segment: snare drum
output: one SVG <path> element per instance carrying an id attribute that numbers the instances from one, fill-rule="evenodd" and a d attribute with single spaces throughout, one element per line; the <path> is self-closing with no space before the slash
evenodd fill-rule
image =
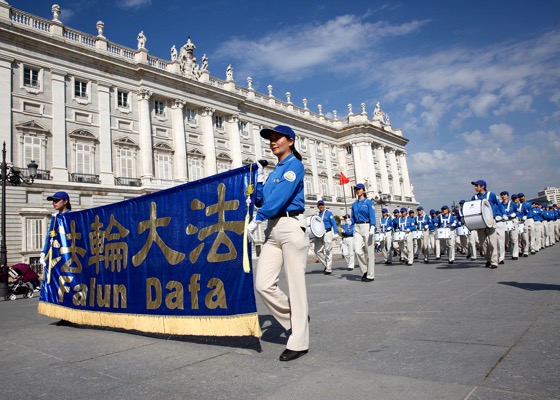
<path id="1" fill-rule="evenodd" d="M 415 230 L 417 231 L 413 231 L 412 234 L 413 239 L 423 239 L 424 235 L 424 231 L 420 230 Z"/>
<path id="2" fill-rule="evenodd" d="M 379 243 L 385 239 L 385 234 L 383 233 L 375 233 L 375 242 L 378 243 Z"/>
<path id="3" fill-rule="evenodd" d="M 493 212 L 490 203 L 485 199 L 480 200 L 476 200 L 465 202 L 463 206 L 463 213 L 466 226 L 471 230 L 483 229 L 492 227 L 494 224 Z"/>
<path id="4" fill-rule="evenodd" d="M 505 221 L 505 230 L 508 231 L 513 231 L 515 228 L 514 222 L 509 220 Z"/>
<path id="5" fill-rule="evenodd" d="M 466 236 L 470 234 L 470 233 L 469 229 L 465 226 L 461 226 L 456 229 L 456 231 L 457 235 L 462 236 Z"/>
<path id="6" fill-rule="evenodd" d="M 518 226 L 518 232 L 520 233 L 524 233 L 525 231 L 525 227 L 524 223 L 520 223 Z"/>
<path id="7" fill-rule="evenodd" d="M 436 238 L 439 239 L 450 239 L 451 237 L 451 229 L 449 228 L 438 228 L 436 231 Z"/>
<path id="8" fill-rule="evenodd" d="M 405 240 L 406 232 L 400 231 L 396 231 L 393 236 L 393 240 L 399 242 Z"/>
<path id="9" fill-rule="evenodd" d="M 306 218 L 307 223 L 307 227 L 306 231 L 310 239 L 319 238 L 323 237 L 325 233 L 325 229 L 324 224 L 321 218 L 315 215 Z"/>

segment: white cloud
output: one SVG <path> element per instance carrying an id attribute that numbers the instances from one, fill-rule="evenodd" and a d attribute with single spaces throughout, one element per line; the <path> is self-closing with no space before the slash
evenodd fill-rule
<path id="1" fill-rule="evenodd" d="M 151 0 L 118 0 L 116 3 L 117 7 L 128 9 L 137 9 L 142 7 L 151 5 Z"/>

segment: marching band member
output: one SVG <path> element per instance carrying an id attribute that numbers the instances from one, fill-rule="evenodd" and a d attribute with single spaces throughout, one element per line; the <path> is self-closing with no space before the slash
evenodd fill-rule
<path id="1" fill-rule="evenodd" d="M 429 227 L 429 248 L 433 250 L 434 254 L 435 257 L 439 257 L 440 253 L 439 243 L 436 239 L 435 223 L 437 218 L 435 209 L 431 209 L 429 213 L 430 214 L 429 216 L 431 221 L 431 225 Z"/>
<path id="2" fill-rule="evenodd" d="M 429 254 L 430 232 L 430 227 L 432 224 L 431 218 L 425 214 L 423 206 L 418 206 L 417 211 L 418 215 L 416 217 L 416 229 L 423 232 L 423 237 L 415 239 L 416 244 L 418 248 L 422 253 L 424 263 L 429 263 Z"/>
<path id="3" fill-rule="evenodd" d="M 435 245 L 435 261 L 440 260 L 441 256 L 441 247 L 440 242 L 437 238 L 437 233 L 438 232 L 434 231 Z M 441 213 L 438 209 L 435 212 L 435 218 L 433 218 L 433 222 L 434 226 L 435 227 L 440 217 Z"/>
<path id="4" fill-rule="evenodd" d="M 392 246 L 394 254 L 394 255 L 398 255 L 400 259 L 400 261 L 403 261 L 402 255 L 400 251 L 399 244 L 399 242 L 395 240 L 395 236 L 394 233 L 399 230 L 398 220 L 400 216 L 400 212 L 399 209 L 394 209 L 393 214 L 392 220 L 393 222 L 393 231 Z"/>
<path id="5" fill-rule="evenodd" d="M 498 252 L 496 231 L 495 224 L 494 226 L 480 229 L 477 230 L 479 242 L 487 261 L 485 266 L 495 270 L 498 265 Z M 488 199 L 495 217 L 494 218 L 495 222 L 501 219 L 501 207 L 495 194 L 491 191 L 487 191 L 486 182 L 482 180 L 471 182 L 474 186 L 476 193 L 471 200 L 477 200 Z"/>
<path id="6" fill-rule="evenodd" d="M 355 187 L 355 191 L 357 199 L 352 205 L 352 211 L 351 218 L 355 226 L 354 237 L 354 241 L 355 251 L 362 274 L 362 282 L 370 282 L 374 281 L 375 255 L 374 238 L 376 221 L 375 220 L 375 211 L 374 204 L 372 200 L 367 199 L 365 187 L 363 183 L 358 183 Z"/>
<path id="7" fill-rule="evenodd" d="M 413 241 L 411 231 L 415 230 L 415 222 L 414 218 L 407 215 L 407 208 L 403 207 L 401 209 L 401 215 L 398 220 L 399 231 L 405 232 L 405 239 L 399 242 L 399 247 L 401 255 L 405 264 L 409 265 L 413 265 Z"/>
<path id="8" fill-rule="evenodd" d="M 445 229 L 449 229 L 450 235 L 448 238 L 438 238 L 442 243 L 442 245 L 446 248 L 448 256 L 448 263 L 453 265 L 455 256 L 455 229 L 457 225 L 457 221 L 454 216 L 450 212 L 449 206 L 445 205 L 441 209 L 442 213 L 436 223 L 436 227 L 439 229 L 443 228 Z"/>
<path id="9" fill-rule="evenodd" d="M 341 222 L 343 238 L 342 239 L 342 254 L 346 261 L 348 270 L 353 270 L 355 265 L 354 248 L 354 225 L 351 218 L 349 214 L 346 214 Z"/>
<path id="10" fill-rule="evenodd" d="M 473 258 L 472 253 L 476 259 L 476 247 L 474 252 L 471 252 L 471 248 L 469 240 L 469 235 L 457 235 L 458 245 L 460 249 L 461 253 L 466 254 L 466 258 L 469 259 Z M 460 200 L 459 206 L 455 211 L 455 216 L 457 220 L 457 227 L 464 226 L 466 227 L 464 219 L 463 208 L 465 200 Z"/>
<path id="11" fill-rule="evenodd" d="M 338 237 L 338 229 L 336 221 L 331 211 L 326 210 L 324 201 L 320 200 L 316 203 L 319 210 L 317 216 L 322 219 L 325 229 L 325 234 L 320 238 L 315 238 L 314 243 L 314 251 L 319 260 L 324 267 L 324 274 L 329 276 L 332 272 L 332 257 L 333 243 Z"/>
<path id="12" fill-rule="evenodd" d="M 498 246 L 498 258 L 499 264 L 504 264 L 505 254 L 505 248 L 506 240 L 505 242 L 506 230 L 506 222 L 508 219 L 503 207 L 503 200 L 506 195 L 509 197 L 509 193 L 506 191 L 502 191 L 500 194 L 502 201 L 499 201 L 499 208 L 496 209 L 500 211 L 498 215 L 495 211 L 494 216 L 496 229 L 496 233 Z"/>
<path id="13" fill-rule="evenodd" d="M 553 204 L 553 206 L 555 213 L 555 241 L 558 242 L 560 241 L 560 210 L 557 204 Z"/>
<path id="14" fill-rule="evenodd" d="M 508 246 L 512 256 L 512 260 L 518 260 L 519 251 L 518 234 L 519 236 L 518 229 L 517 208 L 516 203 L 509 199 L 509 193 L 505 191 L 501 193 L 504 215 L 504 219 L 511 224 L 512 224 L 513 228 L 505 231 L 505 243 L 507 248 Z M 504 254 L 500 254 L 502 261 L 505 257 L 505 249 Z"/>
<path id="15" fill-rule="evenodd" d="M 533 220 L 534 232 L 534 237 L 532 240 L 531 254 L 535 254 L 536 252 L 540 251 L 542 243 L 542 236 L 543 232 L 542 221 L 542 216 L 539 203 L 533 203 L 529 213 Z"/>
<path id="16" fill-rule="evenodd" d="M 384 263 L 388 265 L 392 264 L 393 251 L 392 246 L 392 233 L 394 228 L 393 223 L 393 219 L 388 214 L 387 208 L 382 208 L 382 216 L 380 219 L 380 231 L 384 235 L 379 245 L 381 249 L 384 259 Z"/>
<path id="17" fill-rule="evenodd" d="M 51 245 L 51 238 L 49 234 L 54 229 L 56 218 L 55 220 L 55 216 L 68 212 L 70 212 L 72 208 L 69 195 L 65 191 L 60 191 L 55 193 L 51 196 L 47 197 L 47 201 L 52 201 L 53 207 L 56 212 L 52 216 L 49 229 L 45 239 L 43 250 L 40 255 L 40 263 L 43 267 L 43 271 L 46 266 L 46 262 L 45 258 Z"/>
<path id="18" fill-rule="evenodd" d="M 523 257 L 528 257 L 530 251 L 532 251 L 532 237 L 534 237 L 534 226 L 532 216 L 528 215 L 531 208 L 531 203 L 525 201 L 525 197 L 524 193 L 518 193 L 517 198 L 518 196 L 519 205 L 518 209 L 521 214 L 521 218 L 524 224 L 524 232 L 522 233 L 523 249 Z"/>
<path id="19" fill-rule="evenodd" d="M 309 241 L 302 227 L 300 219 L 304 211 L 304 167 L 301 161 L 301 156 L 295 148 L 296 133 L 288 126 L 279 125 L 272 129 L 262 129 L 259 134 L 270 141 L 270 149 L 279 161 L 264 183 L 264 167 L 259 163 L 255 206 L 259 207 L 255 218 L 247 227 L 248 234 L 251 239 L 262 221 L 269 220 L 264 232 L 265 237 L 255 274 L 255 287 L 263 302 L 277 320 L 287 331 L 291 329 L 291 334 L 288 338 L 286 350 L 279 357 L 280 361 L 291 361 L 308 353 L 309 344 L 308 306 L 305 275 Z M 289 297 L 278 287 L 279 275 L 283 265 L 289 292 Z"/>

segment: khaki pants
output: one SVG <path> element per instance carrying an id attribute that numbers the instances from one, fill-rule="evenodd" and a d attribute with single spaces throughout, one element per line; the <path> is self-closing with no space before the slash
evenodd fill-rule
<path id="1" fill-rule="evenodd" d="M 369 235 L 370 226 L 369 222 L 362 224 L 355 224 L 354 237 L 354 247 L 359 266 L 363 275 L 364 273 L 368 279 L 374 279 L 375 271 L 375 256 L 374 235 Z"/>
<path id="2" fill-rule="evenodd" d="M 505 258 L 505 247 L 506 239 L 505 241 L 506 231 L 506 225 L 504 221 L 498 221 L 500 222 L 496 222 L 496 231 L 498 247 L 498 261 L 500 262 L 504 260 Z"/>
<path id="3" fill-rule="evenodd" d="M 386 231 L 388 232 L 384 232 L 384 239 L 380 242 L 379 246 L 382 252 L 384 259 L 385 262 L 392 262 L 393 253 L 392 244 L 392 232 L 390 231 Z"/>
<path id="4" fill-rule="evenodd" d="M 498 248 L 496 230 L 494 227 L 490 228 L 478 229 L 477 231 L 479 243 L 485 256 L 486 260 L 490 262 L 492 266 L 493 265 L 497 266 L 499 262 L 498 257 Z"/>
<path id="5" fill-rule="evenodd" d="M 281 217 L 281 218 L 269 220 L 265 232 L 265 241 L 259 258 L 255 276 L 255 287 L 263 302 L 278 321 L 288 331 L 291 327 L 292 333 L 288 339 L 287 348 L 295 351 L 308 350 L 309 344 L 308 306 L 305 278 L 305 272 L 309 243 L 308 237 L 301 229 L 299 219 L 292 217 Z M 290 298 L 278 287 L 279 275 L 283 265 Z"/>
<path id="6" fill-rule="evenodd" d="M 314 239 L 314 251 L 319 260 L 324 267 L 327 272 L 332 272 L 332 258 L 333 238 L 334 234 L 332 230 L 325 233 L 323 237 Z"/>
<path id="7" fill-rule="evenodd" d="M 511 251 L 512 257 L 518 258 L 519 254 L 519 231 L 518 233 L 519 226 L 518 221 L 519 220 L 515 219 L 513 220 L 514 224 L 514 229 L 510 231 L 506 231 L 506 242 L 509 246 L 509 250 Z"/>
<path id="8" fill-rule="evenodd" d="M 354 237 L 344 237 L 342 240 L 342 253 L 346 261 L 348 270 L 349 269 L 354 269 L 355 262 L 354 243 Z"/>

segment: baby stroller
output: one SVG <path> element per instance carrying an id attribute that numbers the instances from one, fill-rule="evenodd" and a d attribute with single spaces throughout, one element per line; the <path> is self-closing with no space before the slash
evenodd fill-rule
<path id="1" fill-rule="evenodd" d="M 13 267 L 2 267 L 2 271 L 0 273 L 0 281 L 8 283 L 9 292 L 5 297 L 5 301 L 15 300 L 17 295 L 21 294 L 25 298 L 33 298 L 35 287 L 41 286 L 38 274 L 27 264 L 23 263 L 13 264 Z"/>

